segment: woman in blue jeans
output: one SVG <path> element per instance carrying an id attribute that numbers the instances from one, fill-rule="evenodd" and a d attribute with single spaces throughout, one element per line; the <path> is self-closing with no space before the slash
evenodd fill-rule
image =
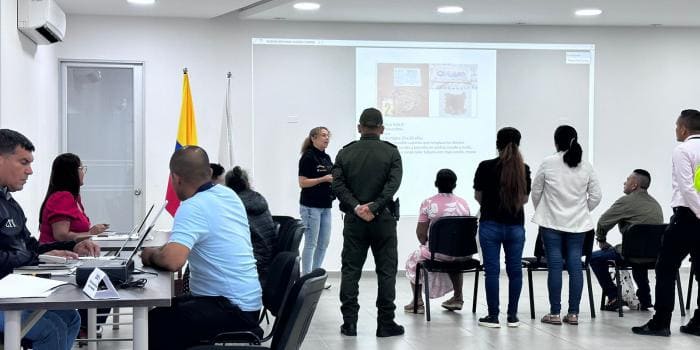
<path id="1" fill-rule="evenodd" d="M 579 324 L 579 307 L 583 285 L 581 257 L 585 233 L 593 229 L 593 223 L 589 213 L 601 202 L 601 188 L 591 165 L 582 159 L 582 149 L 579 143 L 576 130 L 572 126 L 564 125 L 556 129 L 554 136 L 557 153 L 544 159 L 533 181 L 532 190 L 532 200 L 536 210 L 532 221 L 540 226 L 540 233 L 544 245 L 548 268 L 548 291 L 551 311 L 542 318 L 543 323 L 559 325 L 563 322 L 573 325 Z M 567 315 L 560 319 L 561 305 L 562 272 L 565 264 L 569 277 L 569 302 Z"/>
<path id="2" fill-rule="evenodd" d="M 302 254 L 302 273 L 306 274 L 317 268 L 321 267 L 330 238 L 331 228 L 331 210 L 333 198 L 330 185 L 332 181 L 331 169 L 333 165 L 330 157 L 325 151 L 329 143 L 330 133 L 326 127 L 316 127 L 310 130 L 308 137 L 303 142 L 301 151 L 302 155 L 299 161 L 298 181 L 301 188 L 300 203 L 300 211 L 301 219 L 306 227 L 304 247 Z"/>
<path id="3" fill-rule="evenodd" d="M 497 158 L 480 162 L 476 172 L 474 182 L 475 196 L 480 205 L 479 238 L 483 259 L 488 310 L 488 315 L 479 319 L 478 325 L 493 328 L 500 328 L 499 315 L 499 291 L 500 257 L 501 245 L 505 253 L 506 269 L 509 280 L 509 297 L 507 313 L 507 326 L 516 327 L 520 324 L 517 316 L 518 304 L 522 286 L 522 254 L 525 238 L 523 206 L 527 201 L 530 190 L 530 169 L 524 162 L 519 150 L 521 135 L 516 128 L 507 127 L 498 131 L 496 144 L 499 154 Z"/>

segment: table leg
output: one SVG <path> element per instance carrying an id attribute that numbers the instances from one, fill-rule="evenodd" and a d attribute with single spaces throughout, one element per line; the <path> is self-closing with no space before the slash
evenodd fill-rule
<path id="1" fill-rule="evenodd" d="M 97 328 L 96 319 L 97 309 L 88 309 L 87 312 L 88 317 L 87 332 L 87 339 L 97 339 L 97 332 L 96 334 Z M 88 344 L 88 350 L 97 350 L 97 342 L 90 341 L 86 344 Z"/>
<path id="2" fill-rule="evenodd" d="M 20 350 L 21 334 L 21 310 L 13 310 L 11 311 L 7 310 L 3 312 L 5 317 L 4 334 L 4 350 Z"/>
<path id="3" fill-rule="evenodd" d="M 148 350 L 148 307 L 133 307 L 133 350 Z"/>

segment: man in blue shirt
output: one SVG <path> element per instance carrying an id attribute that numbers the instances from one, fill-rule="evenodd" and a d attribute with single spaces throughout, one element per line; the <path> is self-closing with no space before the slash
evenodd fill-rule
<path id="1" fill-rule="evenodd" d="M 145 248 L 141 255 L 144 265 L 157 267 L 170 271 L 179 271 L 189 259 L 191 295 L 173 298 L 171 307 L 155 309 L 149 312 L 149 349 L 183 349 L 197 344 L 202 340 L 207 340 L 222 332 L 241 331 L 251 331 L 262 334 L 258 324 L 262 293 L 258 278 L 245 208 L 237 195 L 230 188 L 212 183 L 208 156 L 201 147 L 189 146 L 175 151 L 170 161 L 171 183 L 178 197 L 182 202 L 175 215 L 172 234 L 168 243 L 160 248 Z"/>

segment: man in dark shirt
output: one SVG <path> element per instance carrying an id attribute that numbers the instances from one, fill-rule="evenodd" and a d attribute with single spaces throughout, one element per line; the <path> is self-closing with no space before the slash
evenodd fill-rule
<path id="1" fill-rule="evenodd" d="M 39 246 L 38 242 L 30 233 L 26 226 L 26 217 L 21 207 L 12 197 L 11 192 L 21 191 L 29 176 L 33 173 L 32 168 L 34 145 L 23 135 L 10 129 L 0 129 L 0 278 L 4 278 L 16 267 L 38 264 L 38 254 L 44 254 L 77 259 L 79 254 L 93 256 L 99 254 L 99 247 L 89 239 L 76 244 L 74 241 L 53 243 Z M 29 331 L 25 337 L 33 342 L 33 350 L 53 349 L 71 349 L 79 330 L 80 318 L 76 310 L 48 310 Z M 0 313 L 0 330 L 5 326 L 4 313 Z M 31 310 L 22 313 L 23 320 L 30 316 Z"/>
<path id="2" fill-rule="evenodd" d="M 613 282 L 608 271 L 608 260 L 622 262 L 621 245 L 614 247 L 606 242 L 607 233 L 617 224 L 621 233 L 626 232 L 634 224 L 663 224 L 663 214 L 661 206 L 647 191 L 651 181 L 650 175 L 646 170 L 636 169 L 626 180 L 623 186 L 624 196 L 620 198 L 607 210 L 603 213 L 599 219 L 596 231 L 596 236 L 600 249 L 592 253 L 590 261 L 591 267 L 609 301 L 603 309 L 609 311 L 617 311 L 617 288 Z M 639 298 L 641 309 L 646 310 L 652 306 L 651 296 L 647 270 L 644 266 L 632 264 L 632 275 L 639 288 L 636 293 Z"/>
<path id="3" fill-rule="evenodd" d="M 395 286 L 397 270 L 397 247 L 396 220 L 388 208 L 393 202 L 393 197 L 400 185 L 402 176 L 402 164 L 400 154 L 395 146 L 379 139 L 384 130 L 381 112 L 373 108 L 368 108 L 362 112 L 358 127 L 361 139 L 347 145 L 338 153 L 335 164 L 332 169 L 332 190 L 340 202 L 340 208 L 345 214 L 344 221 L 340 297 L 344 323 L 341 327 L 341 333 L 347 336 L 355 336 L 359 309 L 358 299 L 358 284 L 367 254 L 368 248 L 372 248 L 378 279 L 378 294 L 376 303 L 378 310 L 376 334 L 379 338 L 404 334 L 404 328 L 394 322 L 395 298 Z"/>

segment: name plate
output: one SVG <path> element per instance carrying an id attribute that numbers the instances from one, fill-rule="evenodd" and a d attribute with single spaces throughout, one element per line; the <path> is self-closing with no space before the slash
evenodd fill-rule
<path id="1" fill-rule="evenodd" d="M 117 291 L 113 285 L 111 281 L 104 272 L 100 268 L 95 268 L 90 275 L 82 291 L 92 299 L 118 299 L 119 295 Z M 99 290 L 101 283 L 105 283 L 106 289 Z"/>

